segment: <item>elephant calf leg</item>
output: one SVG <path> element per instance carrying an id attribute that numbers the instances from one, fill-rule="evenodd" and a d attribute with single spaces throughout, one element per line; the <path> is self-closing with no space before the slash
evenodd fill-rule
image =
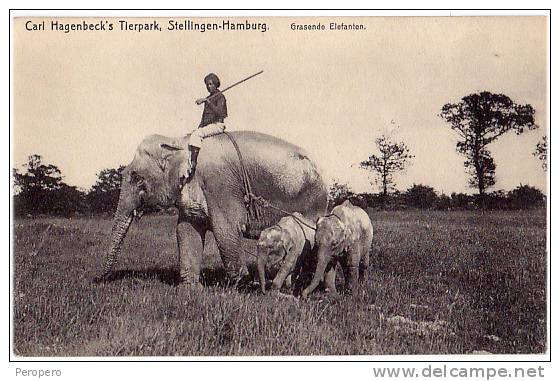
<path id="1" fill-rule="evenodd" d="M 369 244 L 368 246 L 367 243 L 362 246 L 360 261 L 359 266 L 359 278 L 362 282 L 364 280 L 368 269 L 370 264 L 370 249 Z"/>
<path id="2" fill-rule="evenodd" d="M 336 263 L 332 264 L 328 264 L 330 265 L 327 267 L 324 281 L 325 285 L 325 292 L 330 293 L 335 293 L 337 292 L 335 284 L 336 276 Z"/>
<path id="3" fill-rule="evenodd" d="M 353 294 L 357 292 L 358 287 L 359 271 L 359 265 L 351 265 L 345 267 L 344 271 L 346 292 Z"/>

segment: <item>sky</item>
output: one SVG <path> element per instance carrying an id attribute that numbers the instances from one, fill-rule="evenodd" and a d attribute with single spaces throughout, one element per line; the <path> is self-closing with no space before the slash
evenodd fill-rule
<path id="1" fill-rule="evenodd" d="M 540 128 L 518 136 L 510 132 L 488 147 L 495 159 L 497 184 L 492 189 L 511 189 L 524 183 L 546 190 L 547 175 L 533 154 L 536 143 L 548 132 L 547 109 L 547 19 L 545 17 L 337 17 L 171 18 L 178 21 L 215 22 L 226 20 L 267 24 L 268 31 L 166 31 L 168 19 L 158 19 L 162 31 L 120 31 L 117 19 L 139 24 L 155 20 L 127 18 L 55 19 L 62 23 L 111 21 L 116 28 L 111 31 L 50 31 L 51 18 L 19 18 L 13 23 L 12 165 L 20 170 L 30 154 L 40 154 L 46 162 L 60 167 L 66 183 L 89 189 L 102 169 L 130 163 L 139 142 L 150 133 L 181 137 L 197 126 L 203 109 L 193 101 L 207 94 L 202 78 L 211 71 L 218 74 L 224 87 L 263 69 L 264 73 L 226 92 L 229 115 L 226 121 L 227 130 L 253 130 L 281 137 L 306 149 L 319 165 L 326 181 L 347 183 L 355 192 L 378 191 L 371 183 L 371 175 L 356 165 L 375 151 L 374 139 L 384 133 L 407 144 L 415 158 L 406 172 L 396 176 L 397 188 L 403 190 L 415 183 L 433 186 L 437 192 L 470 192 L 462 158 L 454 149 L 458 137 L 438 115 L 443 105 L 475 92 L 488 91 L 507 94 L 515 103 L 530 104 L 536 109 L 535 119 Z M 329 30 L 330 22 L 363 24 L 366 30 Z M 322 31 L 292 31 L 291 24 L 325 24 Z M 27 31 L 28 20 L 36 24 L 45 21 L 45 31 Z"/>

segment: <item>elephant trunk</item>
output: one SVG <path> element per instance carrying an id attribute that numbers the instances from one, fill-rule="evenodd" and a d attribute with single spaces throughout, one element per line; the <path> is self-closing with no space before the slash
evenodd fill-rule
<path id="1" fill-rule="evenodd" d="M 266 257 L 265 259 L 261 252 L 261 255 L 258 256 L 257 261 L 257 267 L 259 278 L 259 280 L 262 292 L 265 293 L 266 291 L 265 267 Z"/>
<path id="2" fill-rule="evenodd" d="M 123 213 L 119 211 L 120 207 L 115 215 L 112 229 L 111 238 L 111 243 L 110 248 L 107 254 L 105 265 L 102 277 L 107 277 L 117 260 L 120 253 L 122 243 L 131 224 L 133 219 L 133 213 Z"/>

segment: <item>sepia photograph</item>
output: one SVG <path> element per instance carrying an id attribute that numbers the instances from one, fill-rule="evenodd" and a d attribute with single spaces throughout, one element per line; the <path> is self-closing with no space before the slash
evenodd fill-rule
<path id="1" fill-rule="evenodd" d="M 354 356 L 364 360 L 392 355 L 405 361 L 412 355 L 457 355 L 464 360 L 505 355 L 544 355 L 550 352 L 548 303 L 549 157 L 549 13 L 525 15 L 452 16 L 224 16 L 224 12 L 208 16 L 98 16 L 84 11 L 83 16 L 11 14 L 11 143 L 11 357 L 16 360 L 39 358 L 105 358 L 226 359 L 303 357 L 307 359 Z"/>

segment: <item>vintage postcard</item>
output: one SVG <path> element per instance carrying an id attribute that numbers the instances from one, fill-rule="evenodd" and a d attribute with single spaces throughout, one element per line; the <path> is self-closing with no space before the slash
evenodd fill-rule
<path id="1" fill-rule="evenodd" d="M 11 346 L 13 360 L 40 358 L 237 359 L 314 359 L 335 356 L 343 359 L 378 360 L 390 355 L 457 355 L 456 359 L 494 359 L 504 355 L 536 355 L 544 360 L 548 353 L 547 233 L 549 97 L 548 15 L 459 17 L 255 16 L 92 17 L 13 16 L 11 30 L 11 148 L 13 228 Z"/>

